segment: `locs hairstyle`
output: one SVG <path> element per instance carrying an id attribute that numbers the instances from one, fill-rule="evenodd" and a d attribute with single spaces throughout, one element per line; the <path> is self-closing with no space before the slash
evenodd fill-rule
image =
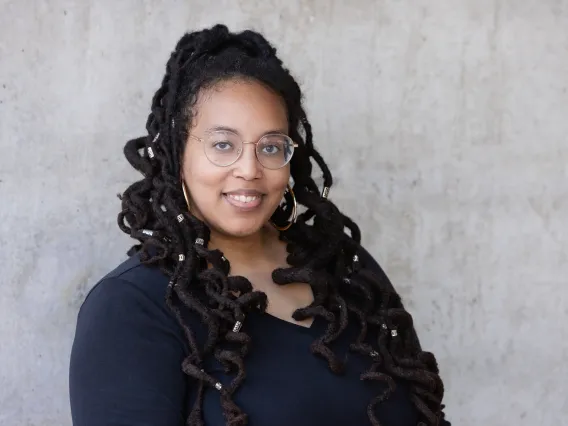
<path id="1" fill-rule="evenodd" d="M 247 416 L 231 398 L 238 386 L 246 386 L 244 362 L 252 339 L 236 325 L 252 310 L 266 310 L 266 294 L 252 290 L 251 283 L 244 277 L 228 276 L 230 265 L 219 250 L 208 250 L 209 228 L 189 212 L 183 196 L 180 178 L 181 161 L 199 93 L 222 81 L 243 80 L 260 82 L 280 95 L 286 104 L 291 138 L 298 144 L 290 165 L 297 201 L 306 208 L 293 226 L 280 234 L 287 244 L 289 268 L 274 270 L 273 279 L 279 286 L 294 282 L 308 282 L 314 294 L 314 303 L 293 313 L 294 319 L 301 320 L 317 315 L 329 323 L 326 332 L 311 344 L 311 353 L 325 359 L 333 373 L 342 374 L 344 363 L 329 346 L 345 331 L 349 317 L 359 329 L 358 336 L 350 345 L 350 350 L 371 358 L 371 367 L 360 375 L 362 380 L 385 382 L 384 391 L 369 401 L 368 414 L 371 424 L 380 425 L 373 408 L 388 398 L 396 386 L 394 377 L 409 382 L 412 401 L 420 412 L 422 425 L 437 425 L 442 416 L 443 386 L 434 356 L 422 350 L 413 327 L 412 319 L 386 276 L 374 273 L 359 259 L 361 235 L 357 225 L 324 196 L 312 178 L 312 159 L 323 172 L 325 193 L 332 184 L 332 176 L 324 160 L 314 147 L 311 127 L 303 109 L 301 89 L 276 54 L 276 50 L 261 34 L 249 30 L 233 34 L 222 24 L 211 28 L 185 34 L 178 42 L 168 61 L 161 86 L 155 93 L 146 126 L 147 135 L 127 142 L 123 151 L 129 163 L 144 176 L 121 195 L 122 209 L 118 216 L 119 228 L 138 241 L 128 253 L 139 252 L 143 263 L 157 266 L 171 278 L 165 300 L 186 334 L 190 352 L 182 364 L 182 370 L 196 382 L 196 400 L 188 410 L 187 425 L 203 425 L 202 406 L 204 393 L 207 387 L 219 393 L 226 423 L 234 426 L 247 424 Z M 205 370 L 204 358 L 214 356 L 232 376 L 232 382 L 223 386 Z M 197 315 L 207 330 L 206 339 L 201 343 L 183 318 L 188 309 Z M 291 200 L 286 198 L 271 219 L 276 223 L 286 223 L 291 214 Z"/>

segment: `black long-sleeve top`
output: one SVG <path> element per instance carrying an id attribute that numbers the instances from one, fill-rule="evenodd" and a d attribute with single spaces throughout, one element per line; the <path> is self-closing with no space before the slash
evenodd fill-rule
<path id="1" fill-rule="evenodd" d="M 164 301 L 169 278 L 157 269 L 141 264 L 138 255 L 134 255 L 99 282 L 91 291 L 84 302 L 79 313 L 70 366 L 70 392 L 73 426 L 183 426 L 195 395 L 195 384 L 181 369 L 182 362 L 190 351 L 183 331 Z M 294 324 L 259 311 L 248 314 L 242 329 L 252 338 L 251 351 L 245 358 L 246 379 L 233 396 L 233 400 L 247 414 L 250 426 L 348 426 L 370 425 L 367 408 L 371 399 L 385 389 L 385 383 L 377 381 L 362 381 L 359 376 L 370 367 L 370 359 L 348 351 L 348 344 L 354 341 L 357 331 L 354 321 L 332 347 L 336 353 L 349 356 L 344 375 L 337 375 L 331 372 L 325 359 L 312 355 L 309 348 L 314 339 L 323 335 L 326 325 L 317 316 L 310 328 Z M 376 413 L 383 426 L 417 426 L 418 412 L 410 400 L 408 387 L 403 381 L 396 381 L 396 389 L 387 401 L 376 404 Z M 207 386 L 204 397 L 203 413 L 206 426 L 225 426 L 218 390 Z M 206 363 L 206 371 L 222 383 L 230 381 L 221 365 L 212 357 Z M 205 338 L 206 329 L 199 319 L 186 312 L 189 324 L 200 340 Z M 385 274 L 369 255 L 361 259 L 379 275 Z"/>

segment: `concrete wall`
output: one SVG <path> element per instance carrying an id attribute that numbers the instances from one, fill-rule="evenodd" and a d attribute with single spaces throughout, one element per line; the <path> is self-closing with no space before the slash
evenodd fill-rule
<path id="1" fill-rule="evenodd" d="M 120 204 L 115 195 L 136 177 L 121 155 L 124 141 L 143 132 L 152 93 L 159 86 L 168 54 L 184 31 L 219 22 L 262 30 L 280 47 L 280 53 L 303 84 L 318 146 L 330 163 L 338 182 L 330 197 L 362 225 L 366 247 L 381 261 L 413 312 L 424 346 L 437 354 L 447 387 L 447 411 L 455 425 L 559 425 L 568 417 L 568 231 L 565 224 L 568 211 L 568 0 L 446 0 L 164 1 L 134 0 L 64 1 L 0 0 L 0 425 L 70 426 L 67 390 L 68 357 L 78 305 L 92 284 L 122 259 L 130 241 L 119 232 L 114 220 Z"/>

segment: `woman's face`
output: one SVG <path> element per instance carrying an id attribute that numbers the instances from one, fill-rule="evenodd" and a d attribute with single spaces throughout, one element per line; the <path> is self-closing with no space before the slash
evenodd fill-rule
<path id="1" fill-rule="evenodd" d="M 267 223 L 281 201 L 290 177 L 289 164 L 277 170 L 264 168 L 258 161 L 254 144 L 243 144 L 243 151 L 238 160 L 229 166 L 221 167 L 212 163 L 205 154 L 204 143 L 189 136 L 183 156 L 182 174 L 189 194 L 192 213 L 209 225 L 211 229 L 229 236 L 240 237 L 247 236 L 255 233 Z M 288 124 L 287 111 L 283 100 L 275 93 L 261 84 L 253 81 L 232 80 L 218 83 L 214 86 L 201 92 L 193 111 L 193 121 L 190 127 L 190 135 L 205 140 L 216 128 L 231 129 L 231 138 L 238 136 L 243 142 L 257 142 L 262 136 L 276 132 L 288 134 Z M 225 149 L 226 145 L 218 144 L 217 149 Z"/>

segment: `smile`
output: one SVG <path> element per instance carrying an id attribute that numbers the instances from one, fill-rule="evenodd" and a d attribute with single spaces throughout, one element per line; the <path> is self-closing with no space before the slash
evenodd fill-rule
<path id="1" fill-rule="evenodd" d="M 245 190 L 241 190 L 223 194 L 224 199 L 233 207 L 237 209 L 237 211 L 245 212 L 254 210 L 258 208 L 261 204 L 263 199 L 263 194 L 257 191 Z"/>
<path id="2" fill-rule="evenodd" d="M 241 195 L 227 194 L 227 198 L 228 197 L 234 200 L 244 203 L 250 203 L 260 199 L 260 196 L 249 196 Z"/>

